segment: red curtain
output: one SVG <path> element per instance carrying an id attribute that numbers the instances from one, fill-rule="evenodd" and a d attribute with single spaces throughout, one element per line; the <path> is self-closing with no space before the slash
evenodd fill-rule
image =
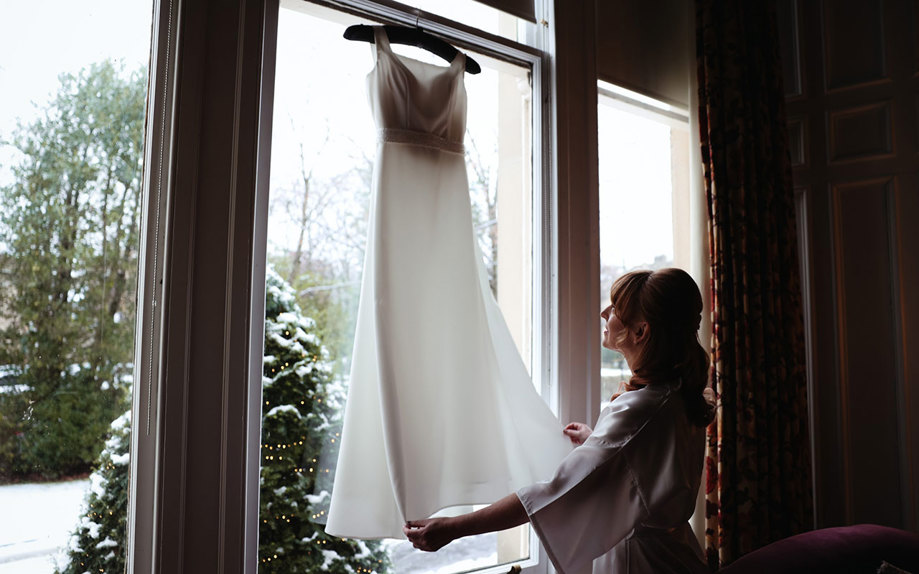
<path id="1" fill-rule="evenodd" d="M 708 434 L 706 531 L 708 560 L 713 570 L 769 542 L 812 528 L 812 502 L 804 332 L 791 169 L 786 136 L 782 77 L 774 5 L 768 1 L 730 0 L 696 0 L 700 132 L 705 182 L 709 205 L 709 234 L 712 265 L 713 380 L 720 407 Z"/>

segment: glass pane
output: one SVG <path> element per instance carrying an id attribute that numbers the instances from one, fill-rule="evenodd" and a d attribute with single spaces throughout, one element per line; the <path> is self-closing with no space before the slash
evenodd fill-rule
<path id="1" fill-rule="evenodd" d="M 448 2 L 441 0 L 404 0 L 403 3 L 426 12 L 440 16 L 489 33 L 526 44 L 527 32 L 528 28 L 536 27 L 532 23 L 473 0 L 452 0 Z"/>
<path id="2" fill-rule="evenodd" d="M 142 180 L 142 158 L 152 2 L 44 0 L 40 2 L 3 2 L 0 10 L 0 188 L 0 426 L 0 572 L 38 574 L 124 571 L 131 397 Z"/>
<path id="3" fill-rule="evenodd" d="M 598 310 L 609 304 L 609 292 L 614 281 L 624 273 L 637 269 L 657 269 L 676 266 L 685 268 L 688 262 L 688 125 L 644 108 L 629 105 L 601 95 L 598 111 L 599 193 L 601 281 L 601 299 Z M 619 352 L 601 348 L 601 399 L 603 406 L 631 375 L 625 360 Z"/>
<path id="4" fill-rule="evenodd" d="M 368 222 L 371 180 L 378 137 L 367 100 L 366 77 L 373 66 L 372 45 L 342 40 L 343 28 L 358 21 L 343 14 L 301 3 L 280 13 L 274 108 L 267 257 L 269 268 L 266 313 L 266 341 L 263 395 L 260 542 L 260 568 L 265 572 L 345 570 L 407 573 L 468 571 L 528 557 L 530 532 L 525 528 L 459 540 L 436 553 L 422 553 L 400 540 L 367 541 L 343 540 L 325 535 L 324 528 L 347 389 Z M 484 68 L 480 75 L 465 77 L 468 97 L 466 161 L 475 230 L 491 285 L 526 363 L 530 365 L 532 329 L 532 244 L 531 90 L 529 70 L 474 55 Z M 394 51 L 437 65 L 447 64 L 421 49 L 394 45 Z M 323 57 L 334 49 L 335 58 Z"/>

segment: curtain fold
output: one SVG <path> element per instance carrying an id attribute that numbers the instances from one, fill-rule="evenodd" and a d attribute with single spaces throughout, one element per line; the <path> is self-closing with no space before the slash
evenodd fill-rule
<path id="1" fill-rule="evenodd" d="M 713 570 L 769 542 L 812 528 L 812 495 L 806 385 L 805 344 L 791 168 L 786 136 L 781 66 L 773 2 L 751 2 L 744 0 L 696 0 L 696 37 L 701 151 L 709 213 L 709 238 L 711 255 L 713 384 L 719 400 L 718 416 L 708 432 L 706 496 L 706 553 Z"/>

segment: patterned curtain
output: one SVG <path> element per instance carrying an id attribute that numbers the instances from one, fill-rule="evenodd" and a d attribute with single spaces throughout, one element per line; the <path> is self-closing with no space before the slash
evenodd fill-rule
<path id="1" fill-rule="evenodd" d="M 718 416 L 708 432 L 706 530 L 708 560 L 713 570 L 761 546 L 813 527 L 804 334 L 796 233 L 794 196 L 786 135 L 781 68 L 774 5 L 768 1 L 730 0 L 696 0 L 697 46 L 700 133 L 705 184 L 709 206 L 709 234 L 712 265 L 713 379 L 719 402 Z"/>

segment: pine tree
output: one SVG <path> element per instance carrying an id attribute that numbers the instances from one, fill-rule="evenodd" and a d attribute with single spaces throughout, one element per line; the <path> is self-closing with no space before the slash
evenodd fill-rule
<path id="1" fill-rule="evenodd" d="M 339 415 L 344 397 L 343 388 L 333 379 L 326 351 L 315 334 L 316 326 L 312 319 L 303 317 L 291 287 L 269 267 L 267 280 L 260 489 L 259 570 L 264 574 L 327 573 L 385 573 L 390 567 L 388 556 L 379 542 L 340 539 L 327 535 L 318 520 L 327 514 L 333 472 L 327 463 L 337 459 L 337 441 L 341 426 Z M 98 469 L 91 476 L 91 489 L 80 524 L 71 539 L 68 564 L 59 574 L 123 572 L 124 566 L 130 436 L 130 414 L 126 413 L 112 424 L 112 433 L 100 458 Z"/>
<path id="2" fill-rule="evenodd" d="M 263 381 L 262 451 L 259 552 L 260 571 L 267 574 L 384 572 L 389 569 L 389 559 L 379 543 L 335 538 L 326 534 L 320 521 L 327 515 L 333 471 L 329 463 L 337 459 L 337 445 L 341 426 L 339 417 L 344 397 L 343 388 L 334 381 L 327 353 L 314 333 L 317 328 L 312 320 L 302 316 L 293 292 L 280 276 L 269 269 L 267 280 L 264 376 Z"/>
<path id="3" fill-rule="evenodd" d="M 90 490 L 79 525 L 71 537 L 68 550 L 69 562 L 60 574 L 108 573 L 119 574 L 125 572 L 125 535 L 127 508 L 131 415 L 129 410 L 111 424 L 111 433 L 99 458 L 99 466 L 90 476 Z"/>

